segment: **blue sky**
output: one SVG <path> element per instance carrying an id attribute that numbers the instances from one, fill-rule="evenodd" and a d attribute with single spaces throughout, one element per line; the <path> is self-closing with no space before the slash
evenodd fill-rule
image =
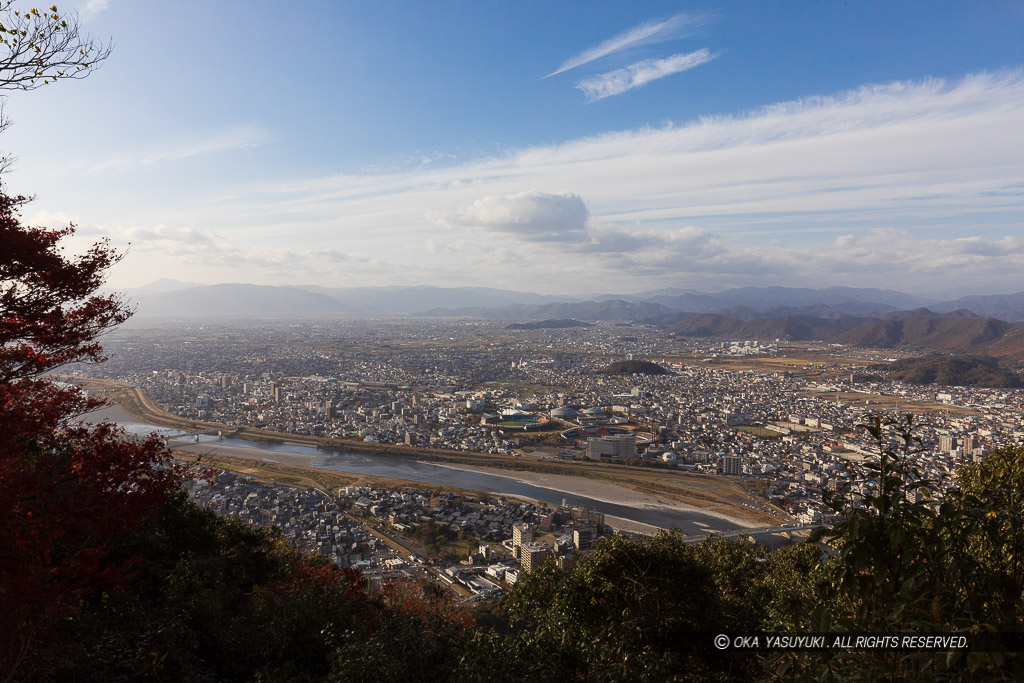
<path id="1" fill-rule="evenodd" d="M 1024 266 L 1024 2 L 423 3 L 90 1 L 77 5 L 86 32 L 115 41 L 113 56 L 88 78 L 9 95 L 5 109 L 14 122 L 0 142 L 19 162 L 5 180 L 11 190 L 37 196 L 24 215 L 34 223 L 58 227 L 70 220 L 79 225 L 79 246 L 104 235 L 129 252 L 110 277 L 112 286 L 133 287 L 163 276 L 190 281 L 340 286 L 401 284 L 482 285 L 550 293 L 627 292 L 670 286 L 715 290 L 741 285 L 880 286 L 915 291 L 1020 291 Z"/>

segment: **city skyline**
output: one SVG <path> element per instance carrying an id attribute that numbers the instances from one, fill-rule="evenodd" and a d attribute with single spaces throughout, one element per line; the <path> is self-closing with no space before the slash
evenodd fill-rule
<path id="1" fill-rule="evenodd" d="M 544 293 L 629 292 L 672 286 L 712 291 L 747 285 L 886 287 L 919 293 L 959 288 L 967 292 L 1018 291 L 1024 252 L 1020 223 L 1024 182 L 1024 78 L 1019 43 L 1021 4 L 800 7 L 778 4 L 701 3 L 682 12 L 671 2 L 634 7 L 546 6 L 345 7 L 315 2 L 286 17 L 269 4 L 170 5 L 93 1 L 78 6 L 87 33 L 114 37 L 114 55 L 86 80 L 9 96 L 5 107 L 14 124 L 0 144 L 19 159 L 5 179 L 9 190 L 37 197 L 23 210 L 27 222 L 55 227 L 78 223 L 77 248 L 105 236 L 129 252 L 111 274 L 112 287 L 135 287 L 163 277 L 206 283 L 487 286 Z"/>

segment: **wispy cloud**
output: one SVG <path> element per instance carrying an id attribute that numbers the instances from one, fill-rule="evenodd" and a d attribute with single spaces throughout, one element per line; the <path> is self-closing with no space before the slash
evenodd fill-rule
<path id="1" fill-rule="evenodd" d="M 164 145 L 147 153 L 140 157 L 139 162 L 144 165 L 166 162 L 179 161 L 184 159 L 227 151 L 256 147 L 266 138 L 267 132 L 262 126 L 255 124 L 244 124 L 233 128 L 213 133 L 192 142 L 180 145 L 176 144 Z"/>
<path id="2" fill-rule="evenodd" d="M 77 162 L 64 166 L 61 171 L 67 173 L 79 173 L 85 171 L 92 173 L 102 172 L 113 173 L 129 171 L 148 166 L 181 161 L 190 158 L 255 147 L 267 138 L 268 134 L 265 128 L 258 124 L 249 123 L 238 125 L 227 129 L 200 134 L 184 139 L 166 139 L 155 143 L 144 149 L 93 162 Z"/>
<path id="3" fill-rule="evenodd" d="M 259 184 L 175 216 L 175 207 L 162 208 L 161 220 L 206 226 L 235 243 L 305 252 L 326 245 L 342 245 L 344 252 L 386 259 L 425 279 L 424 252 L 431 248 L 431 266 L 458 271 L 463 281 L 517 287 L 526 279 L 540 288 L 609 289 L 643 283 L 706 287 L 763 282 L 850 283 L 864 277 L 917 290 L 943 282 L 941 263 L 954 275 L 1014 279 L 1013 267 L 1023 266 L 1024 247 L 1017 237 L 1024 208 L 1024 139 L 1019 132 L 1024 113 L 1024 72 L 972 75 L 955 82 L 932 80 L 871 85 L 846 92 L 779 103 L 749 112 L 605 134 L 454 164 Z M 203 259 L 216 258 L 212 245 Z M 459 250 L 442 248 L 459 241 Z M 199 237 L 181 234 L 188 243 Z"/>
<path id="4" fill-rule="evenodd" d="M 705 14 L 698 15 L 686 13 L 680 13 L 664 21 L 641 24 L 585 50 L 563 62 L 558 68 L 544 78 L 548 78 L 615 53 L 644 45 L 664 42 L 681 36 L 713 20 L 713 15 Z"/>
<path id="5" fill-rule="evenodd" d="M 108 8 L 111 0 L 87 0 L 84 4 L 79 12 L 80 17 L 86 21 L 93 18 L 100 13 Z"/>
<path id="6" fill-rule="evenodd" d="M 586 96 L 590 103 L 610 96 L 617 95 L 642 86 L 652 81 L 677 73 L 688 70 L 712 60 L 717 56 L 705 48 L 691 53 L 673 55 L 663 59 L 653 58 L 640 61 L 625 67 L 583 79 L 576 85 Z"/>

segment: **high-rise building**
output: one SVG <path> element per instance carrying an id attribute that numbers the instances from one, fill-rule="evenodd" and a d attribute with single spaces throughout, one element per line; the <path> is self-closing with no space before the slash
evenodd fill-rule
<path id="1" fill-rule="evenodd" d="M 588 549 L 594 546 L 596 534 L 596 529 L 593 527 L 582 527 L 573 530 L 573 545 L 579 550 L 583 550 Z"/>
<path id="2" fill-rule="evenodd" d="M 743 459 L 739 456 L 727 456 L 722 456 L 721 465 L 722 473 L 726 475 L 741 475 L 743 472 Z"/>
<path id="3" fill-rule="evenodd" d="M 548 549 L 543 545 L 536 543 L 527 543 L 521 547 L 521 554 L 520 561 L 523 572 L 532 573 L 548 555 Z"/>
<path id="4" fill-rule="evenodd" d="M 532 542 L 533 536 L 531 527 L 525 523 L 513 524 L 513 547 L 518 547 L 526 544 Z"/>

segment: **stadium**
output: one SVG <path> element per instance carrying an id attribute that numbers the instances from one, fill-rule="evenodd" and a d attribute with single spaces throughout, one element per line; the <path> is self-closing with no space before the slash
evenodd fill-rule
<path id="1" fill-rule="evenodd" d="M 582 426 L 566 430 L 561 433 L 562 438 L 580 445 L 584 444 L 588 439 L 606 436 L 621 435 L 633 433 L 637 434 L 637 441 L 638 445 L 649 444 L 651 440 L 648 435 L 623 428 L 604 426 Z"/>
<path id="2" fill-rule="evenodd" d="M 481 426 L 499 428 L 504 430 L 523 431 L 529 431 L 540 430 L 549 426 L 549 419 L 517 411 L 504 411 L 500 416 L 492 415 L 485 415 L 481 421 Z"/>

